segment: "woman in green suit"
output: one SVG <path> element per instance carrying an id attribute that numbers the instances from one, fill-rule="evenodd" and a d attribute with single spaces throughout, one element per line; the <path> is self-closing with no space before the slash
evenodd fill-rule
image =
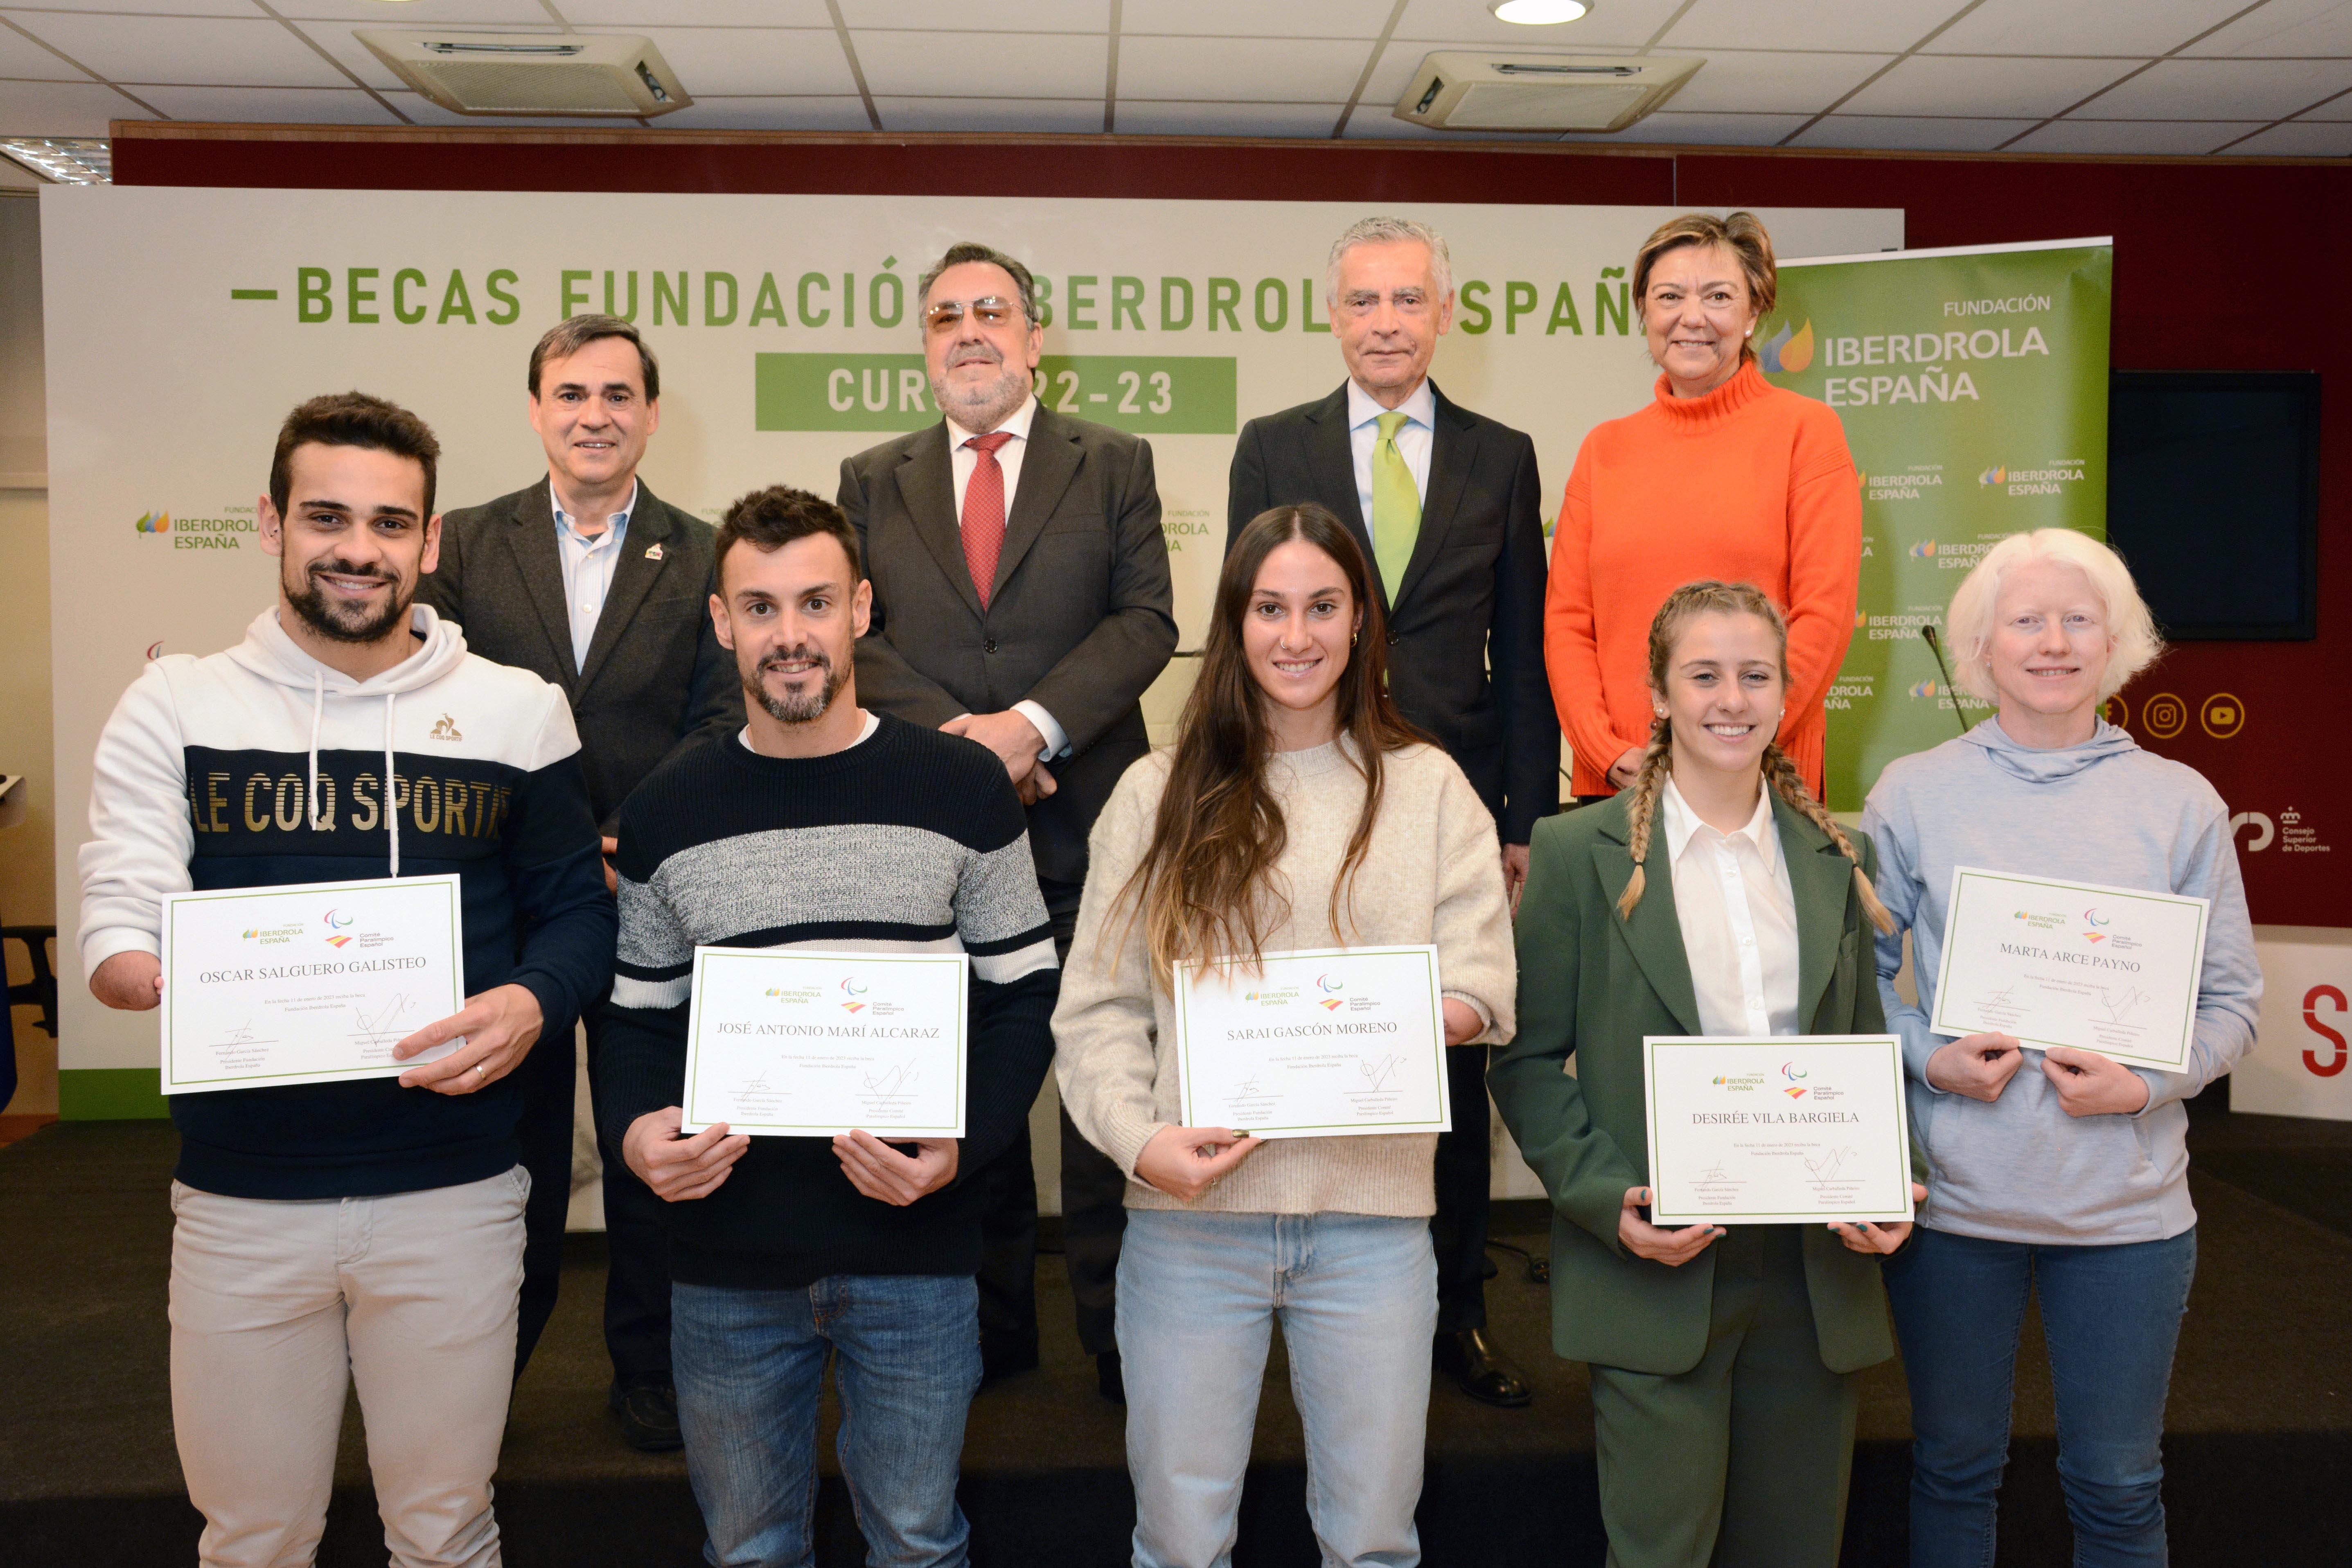
<path id="1" fill-rule="evenodd" d="M 1501 1113 L 1553 1202 L 1554 1344 L 1559 1355 L 1591 1363 L 1601 1503 L 1612 1568 L 1832 1568 L 1838 1559 L 1855 1420 L 1855 1373 L 1895 1353 L 1877 1259 L 1906 1240 L 1909 1226 L 1700 1226 L 1667 1230 L 1648 1224 L 1643 1037 L 1884 1033 L 1867 925 L 1888 925 L 1871 885 L 1873 849 L 1838 827 L 1773 741 L 1788 681 L 1785 621 L 1758 588 L 1702 581 L 1670 595 L 1650 628 L 1653 733 L 1633 786 L 1607 801 L 1538 825 L 1518 921 L 1519 1033 L 1489 1074 Z"/>

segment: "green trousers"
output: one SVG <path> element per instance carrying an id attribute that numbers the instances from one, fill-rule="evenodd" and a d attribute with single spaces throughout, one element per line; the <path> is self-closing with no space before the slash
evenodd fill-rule
<path id="1" fill-rule="evenodd" d="M 1744 1226 L 1717 1242 L 1708 1349 L 1694 1369 L 1673 1376 L 1591 1366 L 1601 1497 L 1612 1568 L 1832 1568 L 1838 1561 L 1850 1479 L 1858 1394 L 1857 1375 L 1832 1373 L 1821 1361 L 1796 1226 Z"/>

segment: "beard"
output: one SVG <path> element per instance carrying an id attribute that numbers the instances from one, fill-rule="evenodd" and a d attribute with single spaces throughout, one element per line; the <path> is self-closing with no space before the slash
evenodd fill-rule
<path id="1" fill-rule="evenodd" d="M 1008 362 L 990 344 L 955 350 L 950 356 L 950 369 L 955 369 L 959 354 L 965 363 L 991 363 L 999 366 L 999 374 L 992 380 L 977 383 L 952 383 L 944 375 L 930 378 L 930 387 L 936 405 L 965 429 L 986 433 L 1020 407 L 1031 393 L 1032 378 L 1027 367 Z"/>
<path id="2" fill-rule="evenodd" d="M 805 644 L 791 648 L 772 650 L 752 670 L 745 674 L 742 682 L 746 696 L 782 724 L 797 725 L 811 723 L 823 717 L 849 678 L 847 668 L 836 669 L 828 657 L 814 645 Z M 790 660 L 810 661 L 825 673 L 820 689 L 779 697 L 765 688 L 764 676 L 772 668 Z"/>
<path id="3" fill-rule="evenodd" d="M 328 640 L 351 644 L 368 644 L 380 641 L 405 623 L 414 599 L 414 584 L 405 584 L 395 575 L 378 569 L 357 567 L 331 557 L 310 563 L 298 583 L 291 562 L 281 565 L 281 587 L 288 603 L 305 625 Z M 393 591 L 380 610 L 330 596 L 316 579 L 327 573 L 388 583 Z"/>

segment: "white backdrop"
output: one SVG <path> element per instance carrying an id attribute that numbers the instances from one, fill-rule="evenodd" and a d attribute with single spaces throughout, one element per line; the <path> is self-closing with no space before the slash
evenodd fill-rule
<path id="1" fill-rule="evenodd" d="M 864 419 L 869 395 L 906 424 L 929 420 L 902 374 L 920 347 L 910 302 L 916 276 L 951 241 L 979 238 L 1024 258 L 1049 288 L 1048 355 L 1082 356 L 1047 395 L 1090 417 L 1140 421 L 1155 449 L 1185 648 L 1196 647 L 1222 545 L 1227 468 L 1237 421 L 1327 394 L 1345 373 L 1318 307 L 1328 241 L 1366 208 L 1337 204 L 47 187 L 41 195 L 48 381 L 64 1070 L 153 1067 L 157 1043 L 152 1016 L 106 1014 L 88 997 L 72 942 L 91 749 L 114 700 L 152 649 L 202 653 L 228 646 L 275 590 L 252 528 L 277 424 L 303 397 L 356 386 L 414 407 L 442 435 L 441 506 L 467 506 L 520 487 L 545 470 L 524 414 L 526 357 L 538 335 L 567 312 L 630 303 L 663 363 L 662 422 L 643 472 L 664 499 L 713 519 L 735 494 L 782 480 L 832 494 L 842 458 L 887 437 L 887 429 L 759 427 Z M 1433 370 L 1448 395 L 1534 436 L 1552 509 L 1585 430 L 1643 404 L 1654 375 L 1623 299 L 1633 248 L 1669 208 L 1439 205 L 1410 209 L 1449 236 L 1463 303 Z M 1848 254 L 1901 246 L 1901 211 L 1766 210 L 1782 256 Z M 1164 721 L 1189 667 L 1181 661 L 1148 706 Z"/>

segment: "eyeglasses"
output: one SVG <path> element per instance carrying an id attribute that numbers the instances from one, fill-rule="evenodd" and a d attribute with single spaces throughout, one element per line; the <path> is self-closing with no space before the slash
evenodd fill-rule
<path id="1" fill-rule="evenodd" d="M 922 319 L 928 331 L 938 333 L 951 331 L 961 325 L 968 310 L 980 325 L 992 328 L 1007 325 L 1019 311 L 1017 304 L 1001 297 L 990 296 L 970 300 L 937 300 L 924 311 Z"/>

